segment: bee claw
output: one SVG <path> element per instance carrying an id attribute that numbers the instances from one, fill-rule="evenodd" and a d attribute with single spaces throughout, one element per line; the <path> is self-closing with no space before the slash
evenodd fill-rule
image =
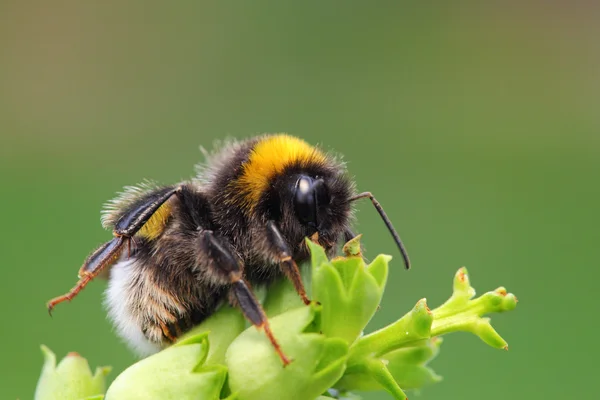
<path id="1" fill-rule="evenodd" d="M 291 363 L 295 361 L 294 360 L 293 358 L 286 358 L 283 362 L 283 363 L 282 367 L 285 368 L 291 364 Z"/>

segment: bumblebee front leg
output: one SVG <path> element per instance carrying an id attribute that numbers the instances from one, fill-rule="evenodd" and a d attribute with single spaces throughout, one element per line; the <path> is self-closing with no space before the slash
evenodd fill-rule
<path id="1" fill-rule="evenodd" d="M 71 300 L 92 280 L 106 267 L 114 263 L 119 257 L 126 243 L 129 249 L 132 238 L 168 199 L 180 190 L 179 188 L 171 188 L 170 190 L 152 193 L 145 198 L 145 200 L 123 214 L 116 223 L 113 232 L 114 238 L 101 246 L 88 257 L 79 271 L 79 280 L 75 286 L 67 293 L 50 300 L 47 304 L 48 312 L 51 314 L 55 306 L 62 302 Z"/>
<path id="2" fill-rule="evenodd" d="M 265 313 L 257 299 L 250 289 L 248 284 L 243 278 L 243 272 L 238 261 L 225 244 L 221 241 L 210 231 L 203 231 L 203 238 L 202 247 L 208 258 L 209 273 L 218 275 L 220 281 L 227 281 L 231 286 L 232 293 L 245 317 L 256 327 L 260 329 L 262 328 L 285 366 L 287 366 L 291 361 L 283 352 L 272 332 L 267 318 Z"/>
<path id="3" fill-rule="evenodd" d="M 293 284 L 295 288 L 305 305 L 309 305 L 311 302 L 307 296 L 299 269 L 292 257 L 292 253 L 274 221 L 269 221 L 267 224 L 267 239 L 275 254 L 282 270 L 285 275 Z"/>

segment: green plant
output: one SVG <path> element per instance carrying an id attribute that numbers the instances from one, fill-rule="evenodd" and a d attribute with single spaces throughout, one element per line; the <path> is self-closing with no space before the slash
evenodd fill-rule
<path id="1" fill-rule="evenodd" d="M 493 328 L 485 314 L 513 310 L 518 300 L 502 287 L 476 298 L 465 268 L 459 269 L 455 276 L 452 296 L 440 307 L 430 310 L 425 299 L 419 300 L 413 309 L 397 321 L 375 332 L 363 336 L 363 330 L 378 308 L 387 280 L 389 256 L 381 255 L 366 265 L 360 252 L 359 237 L 344 245 L 345 256 L 329 260 L 321 247 L 307 240 L 311 255 L 312 267 L 307 274 L 311 281 L 313 305 L 304 306 L 289 283 L 283 280 L 269 290 L 263 302 L 273 331 L 287 355 L 295 360 L 285 369 L 265 335 L 253 327 L 246 328 L 242 315 L 235 309 L 225 307 L 190 332 L 172 346 L 131 366 L 119 375 L 106 391 L 106 400 L 148 399 L 213 399 L 266 400 L 273 399 L 324 400 L 333 398 L 358 399 L 356 392 L 385 390 L 398 400 L 407 398 L 403 390 L 417 389 L 442 379 L 427 365 L 439 352 L 443 334 L 458 331 L 471 332 L 493 347 L 507 349 L 507 344 Z M 73 391 L 71 396 L 60 399 L 101 398 L 102 387 L 97 384 L 98 376 L 92 378 L 87 363 L 51 376 L 47 364 L 38 384 L 36 400 L 56 399 L 55 390 L 70 393 L 64 388 L 70 384 L 64 376 L 81 374 L 84 369 L 89 391 Z"/>

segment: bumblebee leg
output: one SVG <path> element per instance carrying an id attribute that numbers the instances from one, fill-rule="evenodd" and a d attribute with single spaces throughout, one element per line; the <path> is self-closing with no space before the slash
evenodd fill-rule
<path id="1" fill-rule="evenodd" d="M 233 290 L 240 308 L 246 317 L 252 324 L 258 328 L 262 328 L 285 366 L 289 365 L 291 361 L 284 353 L 272 332 L 267 318 L 258 301 L 243 279 L 240 279 L 232 283 L 232 288 Z"/>
<path id="2" fill-rule="evenodd" d="M 208 257 L 210 272 L 218 275 L 220 279 L 227 279 L 231 285 L 231 289 L 238 305 L 246 318 L 258 329 L 262 328 L 285 366 L 287 366 L 291 361 L 283 352 L 272 332 L 267 318 L 260 304 L 250 289 L 248 284 L 242 277 L 243 272 L 236 258 L 226 246 L 213 235 L 212 231 L 204 231 L 204 239 L 202 245 L 204 250 Z"/>
<path id="3" fill-rule="evenodd" d="M 356 236 L 356 234 L 349 228 L 344 231 L 344 237 L 345 243 L 355 238 Z"/>
<path id="4" fill-rule="evenodd" d="M 154 316 L 150 316 L 139 325 L 141 331 L 145 338 L 147 340 L 158 348 L 162 348 L 175 342 L 180 335 L 176 333 L 175 327 L 176 323 L 168 322 L 162 319 L 158 319 Z"/>
<path id="5" fill-rule="evenodd" d="M 177 325 L 175 324 L 168 325 L 164 322 L 160 321 L 159 324 L 160 327 L 164 337 L 169 341 L 167 342 L 173 343 L 180 334 L 181 333 L 173 332 L 171 331 L 174 330 Z"/>
<path id="6" fill-rule="evenodd" d="M 110 265 L 120 254 L 127 239 L 123 237 L 116 237 L 101 246 L 88 257 L 79 271 L 79 281 L 69 292 L 64 295 L 54 298 L 47 303 L 47 307 L 50 314 L 56 305 L 64 301 L 69 301 L 73 298 L 95 277 L 108 265 Z"/>
<path id="7" fill-rule="evenodd" d="M 287 277 L 293 284 L 302 301 L 308 306 L 311 302 L 307 296 L 299 269 L 296 263 L 292 258 L 292 254 L 287 244 L 273 220 L 267 223 L 267 237 L 279 261 L 281 269 Z"/>
<path id="8" fill-rule="evenodd" d="M 101 246 L 88 257 L 79 271 L 79 281 L 67 294 L 54 298 L 47 303 L 47 307 L 50 314 L 56 305 L 62 302 L 71 300 L 92 280 L 106 267 L 114 262 L 120 255 L 126 242 L 129 250 L 130 249 L 132 237 L 140 230 L 164 203 L 181 190 L 180 188 L 170 188 L 170 189 L 151 194 L 142 202 L 121 216 L 115 224 L 113 233 L 115 238 Z"/>

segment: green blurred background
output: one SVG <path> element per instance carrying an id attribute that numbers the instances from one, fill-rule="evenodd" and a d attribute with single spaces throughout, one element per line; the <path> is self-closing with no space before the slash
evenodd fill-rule
<path id="1" fill-rule="evenodd" d="M 73 303 L 57 308 L 54 318 L 47 317 L 45 301 L 71 288 L 81 262 L 95 246 L 111 237 L 99 224 L 100 206 L 123 186 L 149 178 L 168 183 L 187 178 L 200 158 L 199 145 L 210 147 L 215 139 L 227 136 L 247 137 L 257 133 L 286 131 L 344 154 L 361 190 L 371 190 L 383 204 L 409 249 L 415 268 L 406 273 L 391 239 L 369 202 L 360 203 L 358 231 L 364 233 L 368 256 L 387 251 L 395 257 L 383 306 L 370 325 L 375 328 L 391 322 L 425 296 L 432 308 L 450 296 L 453 273 L 465 264 L 479 293 L 504 285 L 521 300 L 515 312 L 493 316 L 494 325 L 510 344 L 510 352 L 494 350 L 469 334 L 449 335 L 432 367 L 446 379 L 410 398 L 513 399 L 595 398 L 596 394 L 596 280 L 599 276 L 597 257 L 600 152 L 600 59 L 598 9 L 587 3 L 499 5 L 439 5 L 398 1 L 177 3 L 162 7 L 151 3 L 20 2 L 3 0 L 0 6 L 0 132 L 2 315 L 0 370 L 0 399 L 31 399 L 42 362 L 39 344 L 47 344 L 61 357 L 68 351 L 81 352 L 93 365 L 113 365 L 112 379 L 135 359 L 112 332 L 101 303 L 105 281 L 93 282 Z M 378 393 L 365 399 L 390 398 Z"/>

